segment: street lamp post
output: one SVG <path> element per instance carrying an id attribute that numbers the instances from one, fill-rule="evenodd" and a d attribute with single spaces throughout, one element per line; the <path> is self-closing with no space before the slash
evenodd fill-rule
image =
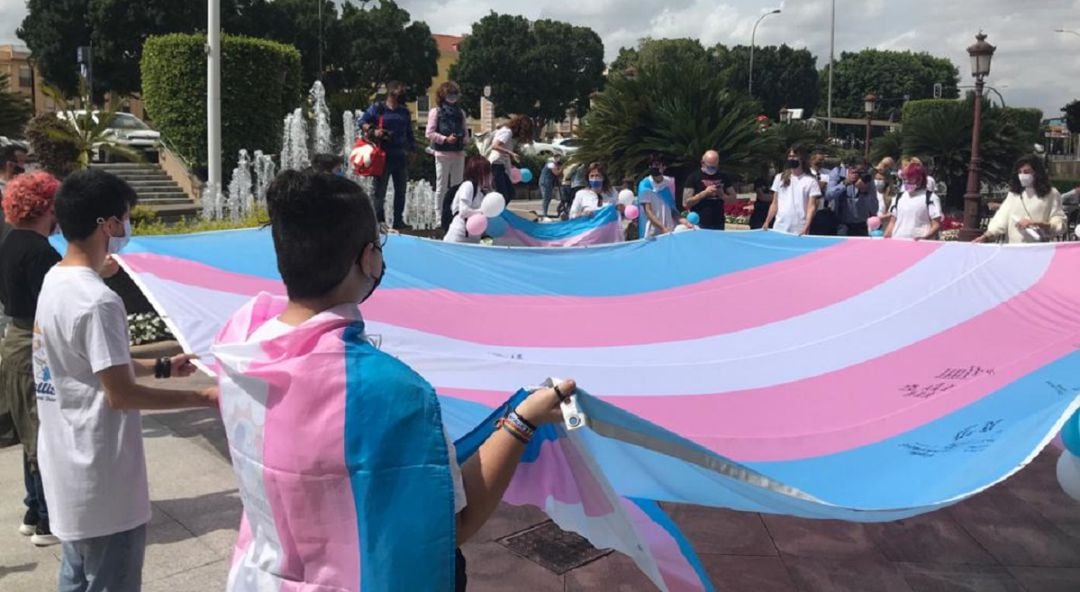
<path id="1" fill-rule="evenodd" d="M 1074 30 L 1069 30 L 1061 28 L 1057 29 L 1055 29 L 1055 32 L 1059 33 L 1076 35 L 1076 36 L 1080 37 L 1080 31 Z"/>
<path id="2" fill-rule="evenodd" d="M 752 32 L 752 36 L 750 50 L 749 70 L 748 81 L 748 93 L 752 98 L 753 77 L 754 59 L 756 35 L 757 28 L 763 19 L 770 15 L 781 13 L 781 9 L 777 8 L 760 16 L 755 23 Z"/>
<path id="3" fill-rule="evenodd" d="M 974 114 L 971 156 L 967 186 L 964 198 L 964 222 L 960 238 L 965 241 L 970 241 L 980 236 L 980 212 L 981 196 L 980 173 L 981 159 L 979 154 L 981 130 L 982 100 L 985 78 L 990 72 L 991 60 L 996 48 L 986 42 L 986 35 L 981 32 L 976 36 L 977 42 L 967 49 L 971 60 L 972 74 L 975 79 Z"/>
<path id="4" fill-rule="evenodd" d="M 877 97 L 872 93 L 868 93 L 864 98 L 864 108 L 866 115 L 866 131 L 864 147 L 865 147 L 864 155 L 867 160 L 870 156 L 870 149 L 871 137 L 873 114 L 875 110 Z"/>

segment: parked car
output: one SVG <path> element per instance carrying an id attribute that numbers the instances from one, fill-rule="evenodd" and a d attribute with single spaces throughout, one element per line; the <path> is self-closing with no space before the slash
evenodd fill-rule
<path id="1" fill-rule="evenodd" d="M 522 148 L 522 153 L 528 155 L 534 155 L 544 157 L 549 157 L 557 154 L 565 157 L 567 154 L 566 150 L 557 145 L 543 142 L 534 142 L 527 145 Z"/>
<path id="2" fill-rule="evenodd" d="M 105 134 L 116 144 L 138 151 L 150 153 L 156 152 L 160 143 L 161 134 L 137 117 L 129 113 L 119 112 L 113 114 Z M 99 146 L 95 146 L 95 160 L 109 160 L 109 154 L 105 151 L 101 150 Z M 87 111 L 80 110 L 72 112 L 76 118 L 84 118 Z M 100 112 L 95 110 L 92 114 L 93 121 L 97 124 Z M 64 120 L 68 117 L 66 112 L 58 112 L 57 116 Z"/>
<path id="3" fill-rule="evenodd" d="M 583 144 L 583 141 L 579 138 L 562 138 L 554 140 L 554 145 L 562 149 L 565 155 L 570 155 L 577 151 Z"/>

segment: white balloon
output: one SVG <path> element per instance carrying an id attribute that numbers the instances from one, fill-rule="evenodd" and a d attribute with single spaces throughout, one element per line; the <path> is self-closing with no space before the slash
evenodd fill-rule
<path id="1" fill-rule="evenodd" d="M 694 229 L 681 224 L 679 224 L 674 228 L 673 234 L 676 234 L 696 230 Z"/>
<path id="2" fill-rule="evenodd" d="M 635 196 L 633 191 L 629 189 L 624 189 L 619 193 L 618 198 L 618 203 L 622 205 L 630 205 L 635 203 Z"/>
<path id="3" fill-rule="evenodd" d="M 1064 450 L 1059 458 L 1057 465 L 1057 476 L 1059 483 L 1066 494 L 1076 501 L 1080 501 L 1080 458 L 1073 454 L 1068 450 Z"/>
<path id="4" fill-rule="evenodd" d="M 504 196 L 496 191 L 488 194 L 483 198 L 480 209 L 487 218 L 493 218 L 498 216 L 505 210 L 506 202 Z"/>
<path id="5" fill-rule="evenodd" d="M 1074 233 L 1079 240 L 1080 238 L 1080 225 L 1078 225 L 1074 231 Z"/>

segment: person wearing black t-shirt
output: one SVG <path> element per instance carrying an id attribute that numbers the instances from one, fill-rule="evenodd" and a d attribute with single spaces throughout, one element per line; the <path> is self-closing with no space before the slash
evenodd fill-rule
<path id="1" fill-rule="evenodd" d="M 700 216 L 699 227 L 704 229 L 725 230 L 725 201 L 735 202 L 736 196 L 732 179 L 719 171 L 720 154 L 716 151 L 710 150 L 703 155 L 700 169 L 694 172 L 687 178 L 683 195 L 684 207 Z"/>
<path id="2" fill-rule="evenodd" d="M 60 541 L 51 533 L 41 476 L 37 461 L 37 440 L 38 420 L 36 410 L 35 380 L 32 369 L 32 339 L 38 298 L 46 274 L 62 257 L 50 244 L 48 238 L 58 228 L 52 198 L 59 187 L 59 180 L 43 171 L 21 175 L 7 184 L 2 198 L 3 211 L 12 228 L 0 245 L 0 299 L 6 313 L 12 320 L 0 349 L 0 389 L 9 404 L 17 435 L 23 446 L 24 456 L 24 479 L 27 510 L 19 531 L 38 546 L 56 545 Z"/>

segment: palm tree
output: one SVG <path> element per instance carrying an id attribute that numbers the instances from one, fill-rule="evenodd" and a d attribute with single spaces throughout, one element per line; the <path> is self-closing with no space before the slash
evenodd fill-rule
<path id="1" fill-rule="evenodd" d="M 821 125 L 803 121 L 788 122 L 770 126 L 766 134 L 771 144 L 770 148 L 771 154 L 770 161 L 779 169 L 790 148 L 799 148 L 805 150 L 808 155 L 817 152 L 831 155 L 835 152 L 833 146 L 829 144 L 826 130 Z"/>
<path id="2" fill-rule="evenodd" d="M 73 105 L 57 87 L 45 84 L 42 91 L 57 105 L 57 113 L 66 125 L 51 127 L 45 131 L 53 141 L 73 143 L 79 152 L 76 169 L 88 168 L 96 151 L 101 151 L 110 156 L 120 156 L 134 162 L 142 162 L 143 156 L 137 151 L 118 143 L 110 131 L 110 125 L 114 116 L 120 110 L 118 105 L 103 111 L 95 111 L 88 96 L 82 97 Z"/>
<path id="3" fill-rule="evenodd" d="M 664 157 L 677 175 L 696 166 L 704 152 L 712 148 L 720 152 L 722 169 L 735 173 L 752 172 L 768 154 L 770 141 L 758 131 L 754 118 L 758 111 L 757 104 L 742 95 L 730 92 L 724 78 L 708 70 L 708 65 L 689 60 L 683 62 L 667 63 L 611 75 L 603 92 L 595 95 L 592 107 L 582 126 L 581 136 L 583 144 L 573 157 L 578 162 L 604 162 L 615 179 L 634 178 L 642 175 L 649 157 L 655 154 Z"/>
<path id="4" fill-rule="evenodd" d="M 903 123 L 903 154 L 929 159 L 936 177 L 946 182 L 948 189 L 946 200 L 949 206 L 959 208 L 963 202 L 970 158 L 974 100 L 970 97 L 965 101 L 958 101 L 924 113 Z M 1026 152 L 1023 136 L 1014 124 L 1002 115 L 1001 109 L 990 107 L 988 100 L 984 105 L 980 148 L 982 181 L 992 185 L 1008 182 L 1015 161 Z"/>

